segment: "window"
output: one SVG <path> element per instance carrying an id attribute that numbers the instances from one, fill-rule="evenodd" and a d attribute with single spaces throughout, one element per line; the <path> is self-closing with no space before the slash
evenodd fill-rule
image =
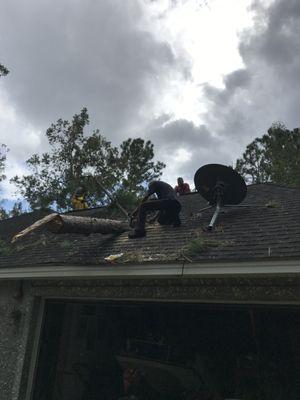
<path id="1" fill-rule="evenodd" d="M 227 399 L 256 400 L 297 399 L 296 375 L 298 339 L 299 341 L 299 308 L 263 307 L 158 303 L 121 304 L 117 303 L 67 303 L 50 301 L 46 304 L 46 308 L 36 375 L 33 400 L 145 400 L 220 400 Z"/>

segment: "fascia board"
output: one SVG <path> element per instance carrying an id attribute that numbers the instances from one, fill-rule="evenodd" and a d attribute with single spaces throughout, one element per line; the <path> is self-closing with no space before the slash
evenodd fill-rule
<path id="1" fill-rule="evenodd" d="M 159 278 L 184 277 L 217 276 L 230 276 L 281 275 L 300 275 L 300 260 L 282 260 L 278 261 L 259 261 L 253 262 L 199 263 L 169 264 L 157 264 L 129 265 L 125 264 L 103 265 L 79 266 L 80 265 L 69 266 L 63 265 L 22 267 L 0 268 L 0 280 L 27 279 L 73 279 L 120 278 Z"/>
<path id="2" fill-rule="evenodd" d="M 182 275 L 182 264 L 144 265 L 129 265 L 115 264 L 106 266 L 102 265 L 97 266 L 93 265 L 89 266 L 70 266 L 62 265 L 44 266 L 5 268 L 0 269 L 0 279 L 42 279 L 57 278 L 61 279 L 68 278 L 68 279 L 75 278 L 87 279 L 102 278 L 141 278 L 158 276 L 159 277 L 174 277 Z"/>
<path id="3" fill-rule="evenodd" d="M 220 263 L 210 264 L 212 263 L 190 264 L 185 264 L 183 276 L 215 275 L 276 275 L 299 274 L 300 277 L 300 260 L 281 260 L 279 261 L 267 261 L 245 262 Z"/>

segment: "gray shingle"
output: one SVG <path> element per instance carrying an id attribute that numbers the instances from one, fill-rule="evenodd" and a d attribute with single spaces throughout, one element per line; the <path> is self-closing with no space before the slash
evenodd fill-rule
<path id="1" fill-rule="evenodd" d="M 120 263 L 129 263 L 182 262 L 183 255 L 194 261 L 225 261 L 270 259 L 300 259 L 300 189 L 295 189 L 269 184 L 248 186 L 248 194 L 242 205 L 247 207 L 227 207 L 218 219 L 216 229 L 210 233 L 204 233 L 201 228 L 207 226 L 214 212 L 210 210 L 199 213 L 200 209 L 206 206 L 206 202 L 197 192 L 180 197 L 182 205 L 182 225 L 180 229 L 156 224 L 147 226 L 147 238 L 129 240 L 126 233 L 117 236 L 109 235 L 93 234 L 88 236 L 72 234 L 56 235 L 43 230 L 31 234 L 12 245 L 8 244 L 8 240 L 16 233 L 46 214 L 40 213 L 32 213 L 0 222 L 0 267 L 52 264 L 80 264 L 85 265 L 105 263 L 104 258 L 111 254 L 124 253 L 124 257 L 120 259 Z M 110 216 L 110 208 L 102 208 L 79 212 L 78 215 L 101 216 Z M 188 250 L 191 243 L 196 238 L 198 249 L 192 256 Z"/>

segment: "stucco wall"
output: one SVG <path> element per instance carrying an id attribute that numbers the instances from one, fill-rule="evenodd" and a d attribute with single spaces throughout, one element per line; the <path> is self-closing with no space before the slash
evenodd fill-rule
<path id="1" fill-rule="evenodd" d="M 246 277 L 226 276 L 220 277 L 185 278 L 183 277 L 155 279 L 108 279 L 80 280 L 44 280 L 32 281 L 32 293 L 42 297 L 97 299 L 114 299 L 118 300 L 127 299 L 136 299 L 160 301 L 185 301 L 231 303 L 229 302 L 246 303 L 300 303 L 300 276 L 278 276 L 274 277 L 260 276 Z"/>
<path id="2" fill-rule="evenodd" d="M 28 338 L 30 319 L 33 303 L 33 298 L 29 293 L 22 281 L 4 281 L 0 283 L 0 400 L 17 400 L 19 397 L 19 390 L 21 381 L 25 352 Z"/>

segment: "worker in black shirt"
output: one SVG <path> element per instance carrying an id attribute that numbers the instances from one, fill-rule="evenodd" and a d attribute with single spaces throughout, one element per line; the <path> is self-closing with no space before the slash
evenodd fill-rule
<path id="1" fill-rule="evenodd" d="M 162 225 L 173 225 L 175 228 L 181 225 L 179 214 L 181 210 L 181 205 L 177 199 L 174 189 L 167 183 L 160 181 L 154 181 L 149 184 L 148 190 L 140 205 L 133 214 L 138 214 L 138 222 L 136 228 L 129 232 L 128 237 L 133 238 L 143 237 L 146 235 L 145 226 L 147 213 L 155 210 L 159 211 L 157 220 Z M 153 194 L 157 195 L 157 199 L 149 200 L 147 199 Z"/>

